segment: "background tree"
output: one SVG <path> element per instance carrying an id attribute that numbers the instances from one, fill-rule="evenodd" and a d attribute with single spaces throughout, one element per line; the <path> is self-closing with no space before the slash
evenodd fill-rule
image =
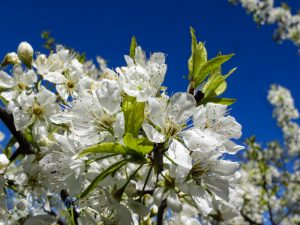
<path id="1" fill-rule="evenodd" d="M 240 3 L 243 8 L 250 14 L 252 15 L 255 22 L 260 26 L 267 24 L 270 25 L 275 24 L 277 27 L 274 32 L 274 36 L 275 41 L 280 42 L 287 40 L 292 41 L 298 48 L 300 45 L 300 15 L 297 13 L 293 13 L 291 8 L 286 3 L 282 2 L 280 6 L 276 6 L 274 0 L 229 0 L 230 3 L 236 4 Z"/>
<path id="2" fill-rule="evenodd" d="M 273 115 L 283 135 L 283 140 L 275 140 L 263 145 L 258 144 L 254 136 L 246 140 L 247 148 L 241 159 L 242 188 L 244 192 L 243 196 L 244 202 L 240 212 L 240 216 L 236 221 L 237 224 L 271 224 L 275 225 L 284 224 L 300 224 L 300 164 L 300 127 L 294 120 L 299 118 L 299 113 L 294 105 L 294 101 L 289 90 L 279 85 L 272 85 L 268 96 L 268 100 L 274 108 Z"/>

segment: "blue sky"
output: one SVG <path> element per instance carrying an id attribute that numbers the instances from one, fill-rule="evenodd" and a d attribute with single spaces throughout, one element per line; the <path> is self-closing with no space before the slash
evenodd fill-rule
<path id="1" fill-rule="evenodd" d="M 267 90 L 272 83 L 282 84 L 291 90 L 295 98 L 296 104 L 300 109 L 300 58 L 297 54 L 297 49 L 290 41 L 279 45 L 272 41 L 273 26 L 258 27 L 241 7 L 233 7 L 225 0 L 199 1 L 201 0 L 170 1 L 154 0 L 150 1 L 136 0 L 127 1 L 117 0 L 112 1 L 72 0 L 33 1 L 11 0 L 1 2 L 1 11 L 0 16 L 1 26 L 0 57 L 4 56 L 6 52 L 15 51 L 20 41 L 27 41 L 31 43 L 35 50 L 44 51 L 41 46 L 43 42 L 39 37 L 42 30 L 51 30 L 57 41 L 87 53 L 88 58 L 95 58 L 98 54 L 107 59 L 111 68 L 124 65 L 123 55 L 127 53 L 131 36 L 135 35 L 138 41 L 147 52 L 163 51 L 167 54 L 168 71 L 165 83 L 169 88 L 170 93 L 177 91 L 185 91 L 187 83 L 182 76 L 187 74 L 187 60 L 190 54 L 190 41 L 189 26 L 193 26 L 196 30 L 198 39 L 205 42 L 210 57 L 214 57 L 220 50 L 223 54 L 237 53 L 224 67 L 225 71 L 238 66 L 238 70 L 228 79 L 229 88 L 224 96 L 239 99 L 232 107 L 231 112 L 243 126 L 243 139 L 255 133 L 260 142 L 281 138 L 281 134 L 271 116 L 272 109 L 266 100 Z M 293 8 L 300 9 L 300 2 L 290 1 Z"/>

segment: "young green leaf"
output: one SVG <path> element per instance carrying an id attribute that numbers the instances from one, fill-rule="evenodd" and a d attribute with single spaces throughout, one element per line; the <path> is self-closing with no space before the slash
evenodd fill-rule
<path id="1" fill-rule="evenodd" d="M 144 137 L 140 138 L 134 138 L 132 134 L 131 133 L 127 133 L 124 137 L 123 140 L 124 144 L 130 149 L 138 153 L 143 155 L 147 154 L 153 150 L 153 143 L 148 140 L 148 139 Z"/>
<path id="2" fill-rule="evenodd" d="M 214 90 L 212 98 L 213 97 L 218 96 L 224 93 L 227 88 L 227 83 L 225 80 L 221 82 Z"/>
<path id="3" fill-rule="evenodd" d="M 79 157 L 82 157 L 89 154 L 102 153 L 112 153 L 125 154 L 126 152 L 126 148 L 122 145 L 117 143 L 111 142 L 105 142 L 107 143 L 102 143 L 94 145 L 85 149 L 84 151 L 79 154 Z"/>
<path id="4" fill-rule="evenodd" d="M 86 54 L 84 51 L 82 54 L 78 54 L 76 57 L 79 62 L 83 64 L 86 60 Z"/>
<path id="5" fill-rule="evenodd" d="M 221 94 L 225 91 L 227 87 L 226 78 L 233 73 L 236 69 L 237 68 L 232 69 L 228 74 L 224 75 L 221 74 L 221 71 L 220 66 L 219 68 L 212 72 L 206 83 L 203 88 L 202 91 L 205 95 L 205 98 L 210 98 L 215 97 Z"/>
<path id="6" fill-rule="evenodd" d="M 204 65 L 201 68 L 198 74 L 196 74 L 195 79 L 195 86 L 196 88 L 206 79 L 208 75 L 217 69 L 224 63 L 230 59 L 234 54 L 230 54 L 228 55 L 224 55 L 218 56 L 210 60 Z"/>
<path id="7" fill-rule="evenodd" d="M 228 106 L 232 104 L 236 101 L 236 99 L 224 98 L 207 98 L 202 102 L 200 102 L 204 104 L 209 102 L 221 104 L 225 105 L 229 105 Z"/>
<path id="8" fill-rule="evenodd" d="M 136 39 L 134 35 L 131 40 L 130 51 L 129 53 L 130 57 L 134 59 L 135 54 L 135 50 L 138 45 Z"/>
<path id="9" fill-rule="evenodd" d="M 191 51 L 191 55 L 188 61 L 189 76 L 189 80 L 191 81 L 195 79 L 194 78 L 199 72 L 201 68 L 207 61 L 207 52 L 203 42 L 199 42 L 198 44 L 195 34 L 195 30 L 191 27 L 190 26 L 191 38 L 192 36 Z"/>
<path id="10" fill-rule="evenodd" d="M 137 137 L 138 134 L 143 122 L 144 118 L 144 111 L 145 103 L 143 102 L 136 102 L 136 98 L 134 97 L 129 96 L 125 96 L 122 105 L 122 110 L 124 114 L 125 122 L 125 131 L 126 133 L 130 133 L 134 136 L 132 137 Z"/>

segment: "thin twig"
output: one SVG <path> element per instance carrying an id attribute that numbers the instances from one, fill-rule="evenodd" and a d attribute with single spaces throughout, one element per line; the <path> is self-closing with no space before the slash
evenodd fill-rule
<path id="1" fill-rule="evenodd" d="M 256 225 L 262 225 L 262 223 L 257 223 L 257 222 L 253 220 L 245 214 L 244 213 L 242 208 L 241 212 L 240 212 L 244 219 L 251 224 Z"/>
<path id="2" fill-rule="evenodd" d="M 272 225 L 277 225 L 277 224 L 274 219 L 273 216 L 272 208 L 271 207 L 270 202 L 270 198 L 271 198 L 269 193 L 268 191 L 266 179 L 265 175 L 263 173 L 263 188 L 265 191 L 268 199 L 267 203 L 267 207 L 269 215 L 270 221 Z"/>
<path id="3" fill-rule="evenodd" d="M 150 176 L 153 166 L 151 165 L 148 172 L 143 186 L 142 190 L 140 194 L 139 200 L 141 200 L 143 195 L 144 195 L 146 186 L 148 182 L 148 180 Z"/>

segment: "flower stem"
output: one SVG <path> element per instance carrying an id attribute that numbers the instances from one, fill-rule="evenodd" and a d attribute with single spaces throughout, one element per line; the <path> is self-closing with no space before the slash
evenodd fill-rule
<path id="1" fill-rule="evenodd" d="M 148 173 L 143 186 L 139 199 L 140 200 L 141 200 L 145 190 L 146 186 L 148 182 L 148 180 L 150 176 L 153 166 L 152 164 L 149 169 Z"/>

